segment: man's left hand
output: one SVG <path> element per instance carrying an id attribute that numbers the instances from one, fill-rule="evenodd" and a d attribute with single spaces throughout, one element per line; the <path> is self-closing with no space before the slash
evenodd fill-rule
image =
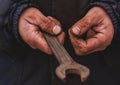
<path id="1" fill-rule="evenodd" d="M 69 29 L 69 31 L 70 39 L 76 54 L 79 55 L 85 55 L 93 52 L 100 51 L 104 50 L 106 47 L 110 45 L 113 38 L 114 32 L 114 28 L 111 20 L 107 13 L 106 14 L 105 10 L 99 7 L 94 7 L 92 8 L 91 8 L 85 16 L 80 20 L 73 25 L 71 29 Z M 86 33 L 86 37 L 87 38 L 83 39 L 83 37 L 82 37 L 84 33 Z"/>

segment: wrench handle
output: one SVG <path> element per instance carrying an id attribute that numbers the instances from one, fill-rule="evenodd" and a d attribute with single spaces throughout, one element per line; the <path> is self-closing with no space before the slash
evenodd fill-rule
<path id="1" fill-rule="evenodd" d="M 53 53 L 56 57 L 58 61 L 60 64 L 56 69 L 56 74 L 61 80 L 65 79 L 67 73 L 73 73 L 81 76 L 81 80 L 82 82 L 86 80 L 89 75 L 89 73 L 90 73 L 88 68 L 85 66 L 75 62 L 63 46 L 64 45 L 60 44 L 55 36 L 44 33 L 43 32 L 45 39 L 46 37 L 46 42 L 47 40 L 48 44 L 53 52 Z"/>
<path id="2" fill-rule="evenodd" d="M 46 33 L 43 33 L 45 38 L 53 53 L 56 57 L 58 61 L 61 65 L 62 62 L 63 64 L 67 62 L 67 63 L 71 63 L 72 60 L 73 62 L 73 60 L 69 54 L 63 46 L 63 45 L 59 43 L 56 37 L 56 36 L 51 35 Z"/>

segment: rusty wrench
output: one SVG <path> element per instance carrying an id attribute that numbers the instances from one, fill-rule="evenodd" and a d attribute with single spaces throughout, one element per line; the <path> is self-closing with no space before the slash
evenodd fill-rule
<path id="1" fill-rule="evenodd" d="M 53 53 L 56 57 L 60 65 L 56 68 L 56 74 L 58 77 L 59 78 L 62 80 L 66 78 L 66 74 L 72 73 L 73 75 L 73 73 L 79 75 L 80 75 L 82 83 L 83 82 L 86 80 L 90 73 L 90 70 L 85 66 L 78 63 L 74 61 L 68 53 L 63 46 L 63 45 L 58 42 L 56 37 L 48 34 L 47 33 L 43 33 L 45 38 L 46 38 L 46 40 L 48 44 L 53 52 Z"/>

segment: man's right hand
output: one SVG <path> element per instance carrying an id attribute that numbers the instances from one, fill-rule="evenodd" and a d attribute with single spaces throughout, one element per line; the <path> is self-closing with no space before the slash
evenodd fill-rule
<path id="1" fill-rule="evenodd" d="M 22 14 L 20 17 L 19 22 L 19 30 L 18 28 L 19 33 L 22 38 L 28 45 L 34 49 L 38 49 L 48 54 L 52 54 L 52 52 L 47 43 L 41 31 L 39 30 L 42 30 L 48 33 L 53 35 L 57 35 L 58 41 L 63 44 L 64 42 L 65 33 L 62 31 L 60 23 L 55 19 L 49 16 L 47 17 L 42 14 L 38 9 L 34 8 L 31 7 L 31 8 L 26 9 Z"/>

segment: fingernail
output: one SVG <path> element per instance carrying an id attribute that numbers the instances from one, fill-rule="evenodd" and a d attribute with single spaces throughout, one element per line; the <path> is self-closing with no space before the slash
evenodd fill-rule
<path id="1" fill-rule="evenodd" d="M 59 34 L 61 31 L 61 27 L 57 25 L 55 25 L 53 29 L 53 33 L 55 34 Z"/>
<path id="2" fill-rule="evenodd" d="M 77 35 L 79 35 L 80 31 L 80 28 L 76 26 L 77 27 L 73 27 L 72 30 L 72 32 Z"/>

